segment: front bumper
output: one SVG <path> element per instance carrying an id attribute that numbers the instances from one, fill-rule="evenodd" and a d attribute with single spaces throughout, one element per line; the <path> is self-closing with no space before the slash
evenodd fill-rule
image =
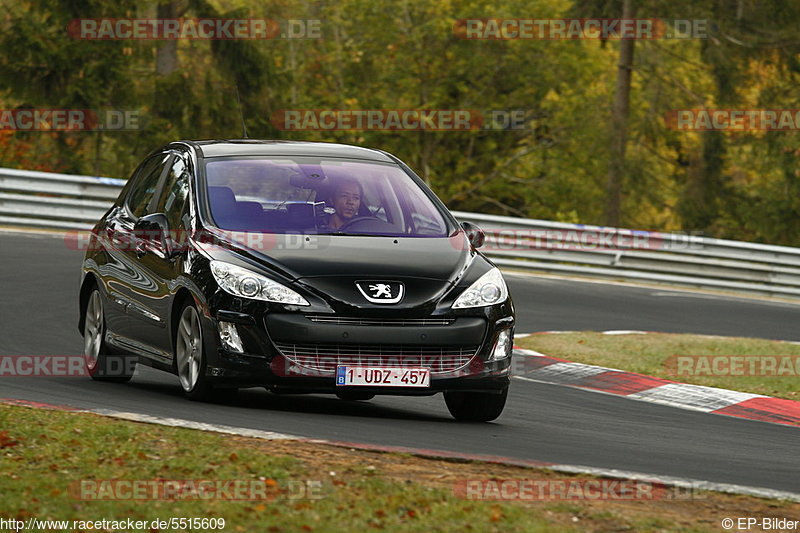
<path id="1" fill-rule="evenodd" d="M 513 334 L 514 321 L 511 300 L 501 305 L 469 313 L 411 318 L 340 317 L 336 315 L 307 315 L 302 313 L 234 312 L 225 310 L 217 311 L 209 322 L 206 349 L 208 360 L 207 374 L 215 383 L 247 387 L 262 386 L 279 393 L 332 393 L 344 389 L 356 389 L 360 392 L 384 395 L 424 396 L 449 391 L 500 392 L 510 384 L 511 355 L 495 361 L 490 357 L 500 332 L 507 329 Z M 430 387 L 342 387 L 335 384 L 336 366 L 340 364 L 365 366 L 422 367 L 431 369 Z M 217 327 L 219 320 L 236 324 L 245 352 L 235 352 L 225 348 L 220 342 Z"/>

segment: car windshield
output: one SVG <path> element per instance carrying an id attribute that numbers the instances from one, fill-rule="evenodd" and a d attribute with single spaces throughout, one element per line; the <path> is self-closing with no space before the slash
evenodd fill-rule
<path id="1" fill-rule="evenodd" d="M 422 237 L 447 237 L 448 224 L 436 204 L 416 182 L 396 164 L 357 160 L 294 157 L 290 158 L 217 158 L 205 162 L 205 177 L 210 214 L 216 226 L 226 230 L 253 232 L 401 236 Z"/>

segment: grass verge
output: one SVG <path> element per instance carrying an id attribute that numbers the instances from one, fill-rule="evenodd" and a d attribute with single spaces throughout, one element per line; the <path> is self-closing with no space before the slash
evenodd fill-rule
<path id="1" fill-rule="evenodd" d="M 534 350 L 552 357 L 649 375 L 675 381 L 797 400 L 800 400 L 798 377 L 800 373 L 800 345 L 784 342 L 747 338 L 658 333 L 609 335 L 596 332 L 574 332 L 576 333 L 536 334 L 516 340 L 516 346 Z M 675 356 L 702 356 L 688 361 L 685 366 L 680 367 Z M 770 375 L 773 361 L 775 365 L 774 375 Z M 766 375 L 736 375 L 750 373 Z"/>
<path id="2" fill-rule="evenodd" d="M 605 501 L 601 500 L 504 502 L 471 500 L 457 496 L 452 488 L 466 480 L 506 480 L 511 479 L 564 480 L 565 474 L 502 465 L 425 459 L 402 454 L 368 452 L 320 444 L 289 441 L 270 441 L 132 422 L 85 414 L 0 405 L 0 518 L 68 520 L 168 520 L 174 517 L 202 517 L 225 518 L 225 531 L 440 531 L 444 532 L 633 531 L 719 531 L 720 519 L 731 516 L 800 517 L 800 504 L 712 493 L 696 493 L 690 499 L 643 501 Z M 261 480 L 268 488 L 269 498 L 251 501 L 203 500 L 87 500 L 76 497 L 75 486 L 85 480 L 97 483 L 108 480 Z M 310 493 L 291 489 L 292 484 L 317 487 Z M 66 531 L 89 531 L 98 529 L 69 526 Z M 190 529 L 172 528 L 160 530 L 181 531 Z M 567 479 L 591 479 L 584 476 Z"/>

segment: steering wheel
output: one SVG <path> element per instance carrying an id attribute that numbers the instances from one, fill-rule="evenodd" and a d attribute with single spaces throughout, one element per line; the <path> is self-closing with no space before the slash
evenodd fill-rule
<path id="1" fill-rule="evenodd" d="M 358 216 L 351 219 L 344 224 L 338 228 L 338 231 L 344 231 L 349 230 L 363 222 L 370 221 L 376 221 L 384 222 L 380 218 L 370 215 L 365 216 Z"/>

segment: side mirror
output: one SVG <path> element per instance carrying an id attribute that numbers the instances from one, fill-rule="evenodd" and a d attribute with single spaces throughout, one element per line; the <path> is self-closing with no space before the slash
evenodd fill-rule
<path id="1" fill-rule="evenodd" d="M 155 213 L 144 216 L 138 219 L 134 226 L 134 235 L 136 239 L 136 255 L 140 257 L 144 256 L 148 251 L 163 259 L 171 259 L 177 256 L 171 241 L 168 235 L 169 229 L 166 215 L 162 213 Z"/>
<path id="2" fill-rule="evenodd" d="M 475 249 L 482 247 L 485 241 L 485 233 L 476 225 L 472 223 L 468 222 L 462 222 L 461 227 L 463 228 L 470 243 Z"/>

